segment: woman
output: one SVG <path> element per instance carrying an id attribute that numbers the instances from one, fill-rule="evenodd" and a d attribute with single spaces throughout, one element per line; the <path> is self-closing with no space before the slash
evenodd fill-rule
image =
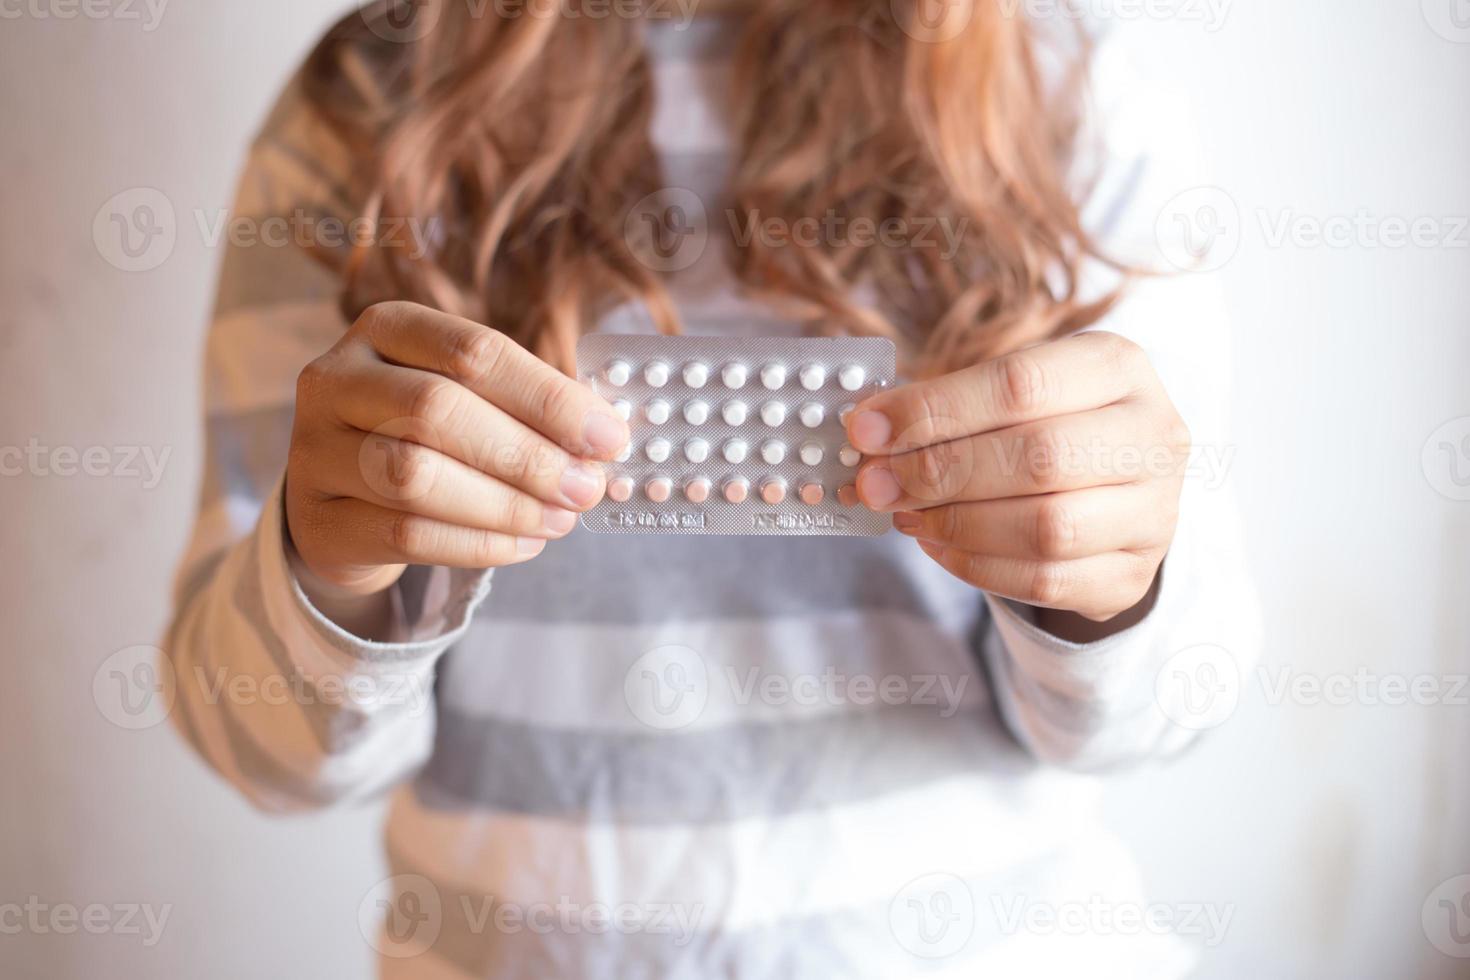
<path id="1" fill-rule="evenodd" d="M 951 975 L 1169 977 L 1188 972 L 1180 943 L 1105 922 L 1047 929 L 1035 909 L 1137 907 L 1132 863 L 1097 823 L 1095 772 L 1174 752 L 1193 736 L 1161 665 L 1203 642 L 1248 655 L 1251 616 L 1227 501 L 1185 465 L 1189 441 L 1220 447 L 1224 327 L 1207 278 L 1133 276 L 1164 198 L 1184 189 L 1137 140 L 1176 131 L 1062 24 L 1030 21 L 991 1 L 754 0 L 707 6 L 429 2 L 352 14 L 324 38 L 256 141 L 238 202 L 245 216 L 334 218 L 374 229 L 349 248 L 237 248 L 227 256 L 209 351 L 209 454 L 202 512 L 181 577 L 170 645 L 183 729 L 210 764 L 266 810 L 328 806 L 390 793 L 391 898 L 363 905 L 384 977 L 766 977 Z M 850 441 L 867 454 L 857 485 L 864 505 L 893 515 L 896 532 L 877 539 L 606 537 L 573 532 L 629 433 L 604 400 L 566 374 L 577 337 L 591 330 L 775 336 L 805 332 L 893 337 L 906 382 L 860 405 L 848 421 Z M 288 704 L 212 697 L 221 674 L 302 678 Z M 674 725 L 646 710 L 642 684 L 656 697 L 695 697 Z M 877 243 L 855 233 L 865 220 L 893 232 Z"/>

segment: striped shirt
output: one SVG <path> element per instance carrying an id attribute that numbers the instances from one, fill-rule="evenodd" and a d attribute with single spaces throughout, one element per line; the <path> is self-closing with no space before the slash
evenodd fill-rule
<path id="1" fill-rule="evenodd" d="M 394 591 L 394 642 L 363 642 L 315 611 L 292 575 L 280 493 L 297 373 L 347 328 L 336 305 L 339 283 L 299 249 L 235 245 L 225 261 L 207 351 L 207 456 L 200 514 L 180 575 L 169 643 L 181 730 L 211 766 L 262 808 L 276 813 L 393 795 L 385 842 L 393 874 L 366 930 L 386 978 L 703 977 L 1178 977 L 1190 969 L 1188 946 L 1145 930 L 1028 928 L 1025 910 L 1099 901 L 1120 908 L 1143 901 L 1132 859 L 1099 822 L 1099 771 L 1168 755 L 1191 740 L 1155 679 L 1171 654 L 1207 642 L 1249 659 L 1256 625 L 1230 500 L 1209 460 L 1193 467 L 1156 606 L 1140 625 L 1096 644 L 1074 645 L 1041 632 L 1024 606 L 987 596 L 949 576 L 904 536 L 838 540 L 597 536 L 579 531 L 527 564 L 487 573 L 413 567 Z M 1106 48 L 1094 71 L 1103 174 L 1085 216 L 1113 253 L 1151 258 L 1158 205 L 1193 184 L 1170 106 L 1121 84 Z M 1143 344 L 1201 446 L 1224 457 L 1227 348 L 1222 303 L 1209 275 L 1150 279 L 1101 325 Z M 727 32 L 717 21 L 650 29 L 658 98 L 652 134 L 670 184 L 713 200 L 729 169 Z M 237 217 L 354 216 L 346 158 L 291 84 L 253 145 L 236 206 Z M 669 283 L 691 334 L 791 335 L 797 328 L 744 295 L 716 247 Z M 288 699 L 218 697 L 219 677 L 293 678 Z M 649 318 L 631 306 L 611 313 L 599 330 L 651 332 Z"/>

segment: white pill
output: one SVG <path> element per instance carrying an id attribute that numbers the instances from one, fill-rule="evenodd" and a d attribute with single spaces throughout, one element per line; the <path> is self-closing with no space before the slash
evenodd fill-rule
<path id="1" fill-rule="evenodd" d="M 730 438 L 723 444 L 722 453 L 725 460 L 732 464 L 738 464 L 744 462 L 748 454 L 748 445 L 745 440 L 737 438 Z"/>
<path id="2" fill-rule="evenodd" d="M 821 425 L 825 418 L 825 411 L 822 405 L 814 402 L 809 402 L 802 405 L 799 411 L 799 416 L 802 424 L 808 428 L 816 428 Z"/>
<path id="3" fill-rule="evenodd" d="M 748 378 L 748 370 L 746 366 L 738 362 L 732 362 L 725 365 L 721 373 L 722 380 L 726 387 L 733 390 L 738 390 L 744 386 Z"/>
<path id="4" fill-rule="evenodd" d="M 847 365 L 840 369 L 838 376 L 839 382 L 843 389 L 849 391 L 855 391 L 862 387 L 866 380 L 866 371 L 858 365 Z"/>
<path id="5" fill-rule="evenodd" d="M 669 458 L 672 446 L 667 439 L 657 438 L 648 442 L 645 447 L 645 454 L 650 461 L 657 463 L 665 462 Z"/>
<path id="6" fill-rule="evenodd" d="M 617 387 L 621 387 L 627 384 L 631 378 L 632 368 L 627 362 L 620 360 L 615 360 L 608 365 L 604 373 L 605 379 L 611 384 Z"/>
<path id="7" fill-rule="evenodd" d="M 645 381 L 651 386 L 657 388 L 662 387 L 668 382 L 671 372 L 669 365 L 662 361 L 654 361 L 647 365 L 644 371 Z"/>
<path id="8" fill-rule="evenodd" d="M 786 446 L 778 440 L 766 440 L 761 447 L 761 458 L 769 465 L 775 466 L 784 461 L 786 454 Z"/>
<path id="9" fill-rule="evenodd" d="M 861 454 L 851 445 L 844 445 L 839 452 L 839 459 L 843 466 L 851 468 L 857 466 L 862 458 Z"/>
<path id="10" fill-rule="evenodd" d="M 614 458 L 614 462 L 626 462 L 631 458 L 632 450 L 632 445 L 630 441 Z"/>
<path id="11" fill-rule="evenodd" d="M 620 399 L 613 402 L 614 411 L 622 420 L 627 421 L 631 418 L 632 408 L 631 403 L 624 399 Z"/>
<path id="12" fill-rule="evenodd" d="M 838 417 L 841 424 L 846 425 L 849 418 L 856 408 L 855 403 L 845 403 L 839 410 Z"/>
<path id="13" fill-rule="evenodd" d="M 687 441 L 684 448 L 684 453 L 687 460 L 693 463 L 703 463 L 708 459 L 710 452 L 710 445 L 706 440 L 699 438 L 694 438 Z"/>
<path id="14" fill-rule="evenodd" d="M 648 421 L 656 425 L 661 425 L 667 422 L 671 415 L 671 408 L 668 402 L 661 399 L 657 399 L 646 405 L 644 414 Z"/>
<path id="15" fill-rule="evenodd" d="M 760 412 L 762 420 L 767 426 L 774 427 L 781 425 L 786 419 L 786 407 L 780 402 L 771 401 L 765 403 L 761 408 Z"/>
<path id="16" fill-rule="evenodd" d="M 802 367 L 799 375 L 802 386 L 808 390 L 815 391 L 822 387 L 826 379 L 826 371 L 823 365 L 812 363 Z"/>
<path id="17" fill-rule="evenodd" d="M 743 401 L 733 400 L 725 403 L 722 408 L 722 417 L 727 424 L 735 426 L 744 424 L 748 416 L 748 407 Z"/>
<path id="18" fill-rule="evenodd" d="M 820 465 L 824 457 L 824 451 L 822 446 L 815 442 L 810 441 L 805 443 L 800 447 L 799 454 L 803 463 L 809 466 L 815 466 Z"/>
<path id="19" fill-rule="evenodd" d="M 784 365 L 777 363 L 769 363 L 762 368 L 760 376 L 763 386 L 770 390 L 777 390 L 785 384 L 787 376 L 787 370 Z"/>
<path id="20" fill-rule="evenodd" d="M 685 383 L 688 387 L 696 389 L 702 388 L 708 381 L 710 370 L 707 364 L 697 361 L 691 361 L 684 366 L 682 375 Z"/>
<path id="21" fill-rule="evenodd" d="M 698 400 L 688 402 L 684 407 L 683 414 L 685 421 L 692 425 L 702 425 L 708 420 L 710 409 L 708 403 Z"/>

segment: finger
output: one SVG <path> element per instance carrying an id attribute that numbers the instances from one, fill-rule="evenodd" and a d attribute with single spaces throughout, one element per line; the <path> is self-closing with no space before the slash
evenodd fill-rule
<path id="1" fill-rule="evenodd" d="M 390 510 L 399 510 L 447 524 L 517 536 L 560 538 L 575 528 L 576 516 L 571 510 L 551 505 L 424 445 L 399 440 L 379 434 L 345 432 L 320 446 L 313 446 L 303 466 L 313 487 L 326 496 L 359 499 Z"/>
<path id="2" fill-rule="evenodd" d="M 330 530 L 332 553 L 326 563 L 342 567 L 370 567 L 399 564 L 417 564 L 479 569 L 514 565 L 538 556 L 546 546 L 545 538 L 521 537 L 475 528 L 463 527 L 413 513 L 381 507 L 367 501 L 346 497 L 312 504 L 311 518 Z"/>
<path id="3" fill-rule="evenodd" d="M 909 536 L 989 556 L 1047 561 L 1072 560 L 1111 552 L 1169 545 L 1177 514 L 1177 487 L 1161 481 L 1149 484 L 1096 487 L 1065 493 L 952 504 L 920 511 L 895 514 L 894 527 Z"/>
<path id="4" fill-rule="evenodd" d="M 1184 457 L 1158 433 L 1149 413 L 1137 404 L 1125 403 L 1081 414 L 1054 418 L 925 448 L 898 455 L 867 460 L 859 471 L 857 486 L 861 502 L 876 511 L 919 510 L 944 504 L 1063 492 L 1094 486 L 1119 485 L 1177 473 Z"/>
<path id="5" fill-rule="evenodd" d="M 423 307 L 402 303 L 385 303 L 369 308 L 356 324 L 381 356 L 396 363 L 431 371 L 458 382 L 576 455 L 608 460 L 622 450 L 629 438 L 628 428 L 608 403 L 590 388 L 561 373 L 499 332 L 474 322 Z"/>
<path id="6" fill-rule="evenodd" d="M 415 442 L 428 446 L 547 502 L 576 510 L 586 510 L 601 500 L 605 487 L 605 473 L 600 465 L 579 460 L 536 431 L 454 381 L 426 371 L 385 363 L 366 357 L 334 387 L 332 410 L 338 419 L 354 429 Z"/>
<path id="7" fill-rule="evenodd" d="M 1117 552 L 1070 561 L 1041 561 L 980 555 L 921 540 L 918 545 L 939 564 L 956 577 L 989 593 L 1035 606 L 1075 612 L 1087 618 L 1102 621 L 1112 618 L 1135 606 L 1151 587 L 1159 564 L 1150 557 L 1124 552 Z"/>
<path id="8" fill-rule="evenodd" d="M 1111 404 L 1144 387 L 1152 374 L 1146 356 L 1132 343 L 1111 333 L 1091 332 L 1017 352 L 933 379 L 903 386 L 876 395 L 859 404 L 847 421 L 850 444 L 869 455 L 889 455 L 1059 415 L 1077 413 Z"/>

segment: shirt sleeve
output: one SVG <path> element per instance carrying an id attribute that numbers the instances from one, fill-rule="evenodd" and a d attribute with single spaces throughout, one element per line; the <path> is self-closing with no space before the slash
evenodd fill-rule
<path id="1" fill-rule="evenodd" d="M 283 516 L 281 488 L 292 423 L 295 381 L 302 367 L 330 347 L 347 326 L 338 308 L 338 276 L 301 246 L 304 239 L 319 247 L 346 240 L 347 222 L 355 213 L 343 175 L 352 172 L 346 151 L 304 104 L 298 82 L 292 82 L 252 147 L 231 217 L 217 300 L 206 347 L 205 454 L 202 493 L 191 541 L 177 576 L 163 672 L 175 686 L 172 719 L 205 761 L 262 809 L 278 812 L 373 797 L 412 772 L 428 757 L 434 733 L 433 683 L 437 661 L 462 633 L 489 586 L 489 573 L 412 567 L 394 590 L 391 642 L 368 642 L 341 629 L 314 608 L 292 572 L 293 555 Z"/>
<path id="2" fill-rule="evenodd" d="M 1107 769 L 1177 752 L 1219 719 L 1201 711 L 1201 694 L 1231 694 L 1257 658 L 1260 631 L 1258 605 L 1247 568 L 1229 473 L 1236 451 L 1229 429 L 1230 342 L 1222 288 L 1214 272 L 1178 270 L 1166 262 L 1159 237 L 1176 202 L 1209 193 L 1184 102 L 1166 86 L 1149 85 L 1133 67 L 1148 60 L 1117 37 L 1103 39 L 1095 56 L 1085 145 L 1097 146 L 1101 157 L 1083 171 L 1098 175 L 1083 217 L 1105 251 L 1128 264 L 1164 273 L 1137 279 L 1109 316 L 1093 328 L 1123 335 L 1144 348 L 1193 436 L 1194 447 L 1182 495 L 1178 530 L 1163 565 L 1155 604 L 1142 623 L 1098 642 L 1078 645 L 1043 632 L 1029 606 L 987 595 L 990 617 L 980 644 L 1003 718 L 1019 740 L 1044 762 L 1085 770 Z M 1091 271 L 1088 289 L 1107 289 L 1113 274 L 1099 268 Z M 1201 681 L 1223 689 L 1202 691 L 1191 686 L 1198 668 Z"/>

